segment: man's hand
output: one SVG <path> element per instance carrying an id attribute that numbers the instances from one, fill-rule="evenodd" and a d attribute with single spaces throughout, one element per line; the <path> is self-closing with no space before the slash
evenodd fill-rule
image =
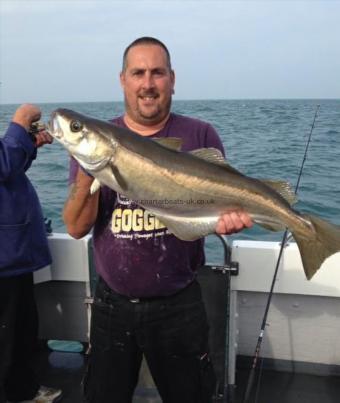
<path id="1" fill-rule="evenodd" d="M 250 218 L 249 214 L 242 210 L 234 211 L 227 214 L 223 214 L 220 218 L 216 226 L 216 233 L 223 235 L 224 234 L 230 234 L 238 232 L 245 228 L 249 228 L 252 227 L 253 223 L 252 219 Z"/>
<path id="2" fill-rule="evenodd" d="M 50 144 L 53 142 L 53 138 L 50 134 L 43 130 L 44 131 L 40 131 L 36 134 L 35 135 L 35 145 L 36 147 L 40 147 L 46 144 Z"/>
<path id="3" fill-rule="evenodd" d="M 18 108 L 14 114 L 12 121 L 20 125 L 26 129 L 28 132 L 32 123 L 38 121 L 41 117 L 41 110 L 37 106 L 30 104 L 24 104 L 19 107 Z"/>
<path id="4" fill-rule="evenodd" d="M 17 109 L 13 116 L 12 121 L 20 125 L 26 129 L 26 132 L 30 130 L 32 123 L 38 121 L 41 117 L 41 112 L 40 108 L 34 105 L 30 104 L 23 104 Z M 35 146 L 40 147 L 46 144 L 51 144 L 53 141 L 53 137 L 44 130 L 41 130 L 34 134 L 35 140 Z"/>

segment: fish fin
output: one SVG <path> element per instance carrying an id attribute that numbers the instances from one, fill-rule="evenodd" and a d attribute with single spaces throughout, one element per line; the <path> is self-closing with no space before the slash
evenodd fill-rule
<path id="1" fill-rule="evenodd" d="M 107 165 L 110 160 L 110 158 L 107 158 L 99 160 L 95 162 L 87 163 L 79 158 L 75 156 L 74 157 L 77 161 L 86 171 L 90 173 L 93 172 L 97 172 L 101 170 Z"/>
<path id="2" fill-rule="evenodd" d="M 243 174 L 231 166 L 225 159 L 221 151 L 215 148 L 210 147 L 212 148 L 202 148 L 191 151 L 190 150 L 190 154 L 209 162 L 212 163 L 222 166 L 227 169 L 231 172 L 240 175 L 244 176 L 244 174 Z"/>
<path id="3" fill-rule="evenodd" d="M 200 217 L 196 218 L 192 217 L 188 218 L 182 217 L 165 216 L 163 215 L 153 213 L 168 229 L 170 232 L 178 238 L 184 241 L 193 241 L 215 232 L 215 228 L 218 220 L 218 218 L 214 217 Z"/>
<path id="4" fill-rule="evenodd" d="M 283 231 L 287 228 L 285 226 L 278 222 L 270 221 L 257 221 L 256 219 L 256 224 L 258 224 L 269 231 L 277 232 L 279 231 Z"/>
<path id="5" fill-rule="evenodd" d="M 197 149 L 190 151 L 190 155 L 191 154 L 197 157 L 210 162 L 220 164 L 226 164 L 226 162 L 223 155 L 221 151 L 215 148 L 209 147 L 211 148 L 203 148 Z"/>
<path id="6" fill-rule="evenodd" d="M 99 180 L 98 179 L 94 179 L 90 188 L 90 194 L 92 195 L 100 189 L 101 184 Z"/>
<path id="7" fill-rule="evenodd" d="M 264 228 L 270 231 L 276 232 L 281 231 L 282 231 L 286 228 L 281 225 L 277 223 L 257 223 L 260 225 Z"/>
<path id="8" fill-rule="evenodd" d="M 111 164 L 111 170 L 115 181 L 116 181 L 122 192 L 126 191 L 128 189 L 128 185 L 124 178 L 122 176 L 118 169 L 115 165 Z"/>
<path id="9" fill-rule="evenodd" d="M 154 138 L 153 141 L 163 146 L 173 150 L 180 151 L 182 146 L 182 139 L 180 138 L 171 137 L 168 137 L 164 138 Z"/>
<path id="10" fill-rule="evenodd" d="M 270 217 L 266 216 L 259 215 L 253 214 L 252 217 L 256 224 L 260 225 L 266 229 L 274 232 L 281 231 L 285 230 L 285 226 L 280 222 L 279 221 L 271 220 Z"/>
<path id="11" fill-rule="evenodd" d="M 267 179 L 259 179 L 260 181 L 281 195 L 291 206 L 295 204 L 298 200 L 296 195 L 288 182 L 284 181 Z"/>
<path id="12" fill-rule="evenodd" d="M 297 232 L 292 232 L 299 248 L 304 269 L 307 279 L 310 280 L 326 259 L 332 255 L 340 251 L 340 227 L 314 216 L 302 215 L 305 220 L 310 221 L 315 230 L 308 238 L 305 234 L 303 236 Z"/>

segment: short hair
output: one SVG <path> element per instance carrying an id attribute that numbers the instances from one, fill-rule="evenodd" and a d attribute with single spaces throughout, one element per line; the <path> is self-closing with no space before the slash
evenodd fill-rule
<path id="1" fill-rule="evenodd" d="M 167 48 L 164 43 L 157 39 L 153 37 L 152 37 L 144 36 L 146 37 L 142 37 L 138 38 L 128 45 L 128 46 L 125 50 L 123 56 L 122 71 L 126 70 L 127 64 L 127 57 L 129 50 L 133 47 L 140 45 L 156 45 L 162 47 L 166 54 L 167 58 L 167 63 L 170 70 L 171 70 L 171 61 L 170 54 Z"/>

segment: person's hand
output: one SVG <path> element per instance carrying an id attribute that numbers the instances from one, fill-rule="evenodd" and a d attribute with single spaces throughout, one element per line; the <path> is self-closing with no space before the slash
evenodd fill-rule
<path id="1" fill-rule="evenodd" d="M 44 130 L 42 130 L 35 134 L 35 145 L 36 147 L 40 147 L 46 144 L 51 144 L 53 141 L 53 137 L 48 133 Z"/>
<path id="2" fill-rule="evenodd" d="M 238 232 L 245 228 L 249 228 L 252 227 L 253 223 L 252 219 L 250 218 L 249 214 L 242 210 L 237 211 L 233 211 L 229 213 L 223 214 L 219 219 L 216 226 L 216 233 L 221 235 L 226 234 L 230 234 Z"/>
<path id="3" fill-rule="evenodd" d="M 28 132 L 32 123 L 38 121 L 41 117 L 41 110 L 37 106 L 30 104 L 24 104 L 19 107 L 18 107 L 13 116 L 12 121 L 20 125 L 26 129 Z"/>

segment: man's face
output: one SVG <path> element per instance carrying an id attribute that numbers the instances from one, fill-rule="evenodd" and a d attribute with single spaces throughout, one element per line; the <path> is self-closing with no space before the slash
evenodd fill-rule
<path id="1" fill-rule="evenodd" d="M 131 119 L 140 125 L 151 126 L 160 122 L 170 113 L 171 101 L 175 80 L 174 72 L 168 66 L 166 54 L 163 48 L 157 45 L 138 45 L 131 48 L 127 55 L 125 70 L 121 73 L 120 78 L 121 84 L 124 92 L 126 112 Z"/>

